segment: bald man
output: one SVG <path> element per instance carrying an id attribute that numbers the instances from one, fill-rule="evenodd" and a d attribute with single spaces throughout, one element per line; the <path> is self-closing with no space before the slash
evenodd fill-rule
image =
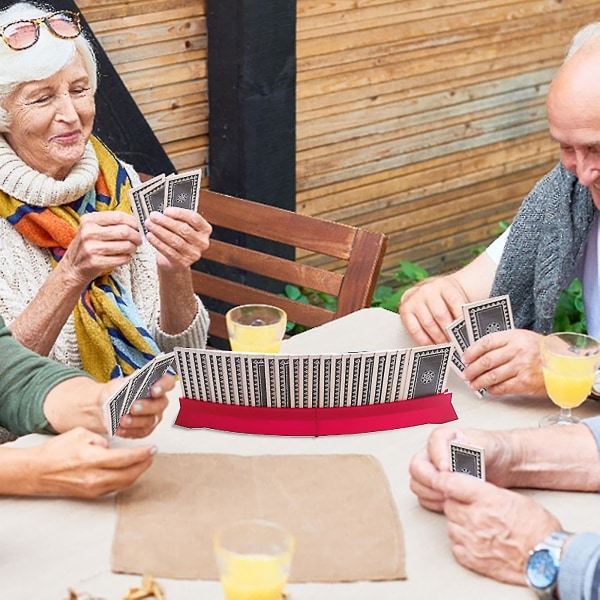
<path id="1" fill-rule="evenodd" d="M 537 184 L 525 199 L 509 230 L 467 266 L 450 275 L 430 278 L 410 289 L 403 296 L 399 311 L 404 325 L 418 343 L 422 345 L 447 342 L 445 327 L 462 314 L 461 308 L 464 303 L 509 293 L 515 319 L 515 330 L 498 332 L 486 336 L 466 350 L 464 378 L 475 391 L 486 387 L 490 394 L 545 394 L 541 369 L 540 337 L 552 331 L 555 310 L 561 293 L 576 276 L 583 282 L 585 314 L 590 335 L 600 338 L 600 306 L 598 256 L 598 212 L 600 208 L 600 23 L 592 23 L 581 30 L 574 38 L 563 64 L 552 81 L 547 98 L 547 114 L 551 136 L 560 146 L 560 163 Z"/>

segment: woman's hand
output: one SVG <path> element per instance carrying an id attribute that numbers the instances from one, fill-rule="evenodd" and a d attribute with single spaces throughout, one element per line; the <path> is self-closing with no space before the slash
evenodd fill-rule
<path id="1" fill-rule="evenodd" d="M 151 433 L 161 421 L 164 411 L 168 404 L 168 399 L 165 393 L 174 387 L 174 378 L 170 375 L 165 375 L 156 382 L 150 389 L 150 398 L 137 400 L 131 407 L 129 413 L 123 416 L 118 429 L 116 435 L 127 438 L 141 438 L 145 437 Z"/>
<path id="2" fill-rule="evenodd" d="M 17 450 L 31 455 L 27 462 L 28 468 L 22 475 L 23 482 L 19 490 L 28 495 L 55 495 L 86 498 L 93 498 L 128 487 L 151 465 L 153 455 L 157 447 L 149 445 L 127 448 L 109 449 L 107 440 L 101 436 L 82 428 L 77 428 L 60 435 L 37 447 Z"/>
<path id="3" fill-rule="evenodd" d="M 208 248 L 212 227 L 201 215 L 193 211 L 176 207 L 167 207 L 163 213 L 153 211 L 146 222 L 148 230 L 147 241 L 158 251 L 157 262 L 159 270 L 179 270 L 186 269 L 201 258 L 203 252 Z"/>
<path id="4" fill-rule="evenodd" d="M 123 384 L 125 380 L 121 378 L 104 383 L 99 383 L 88 377 L 74 377 L 58 384 L 48 393 L 44 402 L 44 413 L 48 421 L 58 433 L 65 432 L 76 427 L 83 427 L 97 433 L 106 434 L 106 426 L 103 411 L 104 404 Z M 130 413 L 124 416 L 116 434 L 122 437 L 135 438 L 144 437 L 150 434 L 158 424 L 168 403 L 166 392 L 174 388 L 174 377 L 166 374 L 151 387 L 151 398 L 138 400 L 131 406 Z"/>
<path id="5" fill-rule="evenodd" d="M 83 215 L 80 220 L 80 227 L 60 263 L 61 267 L 72 280 L 77 282 L 83 287 L 102 273 L 111 271 L 117 267 L 128 264 L 142 241 L 135 218 L 131 215 L 118 211 L 100 211 Z"/>

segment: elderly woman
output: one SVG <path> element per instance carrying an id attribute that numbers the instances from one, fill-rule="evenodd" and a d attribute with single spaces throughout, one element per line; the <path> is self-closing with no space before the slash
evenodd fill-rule
<path id="1" fill-rule="evenodd" d="M 67 365 L 83 368 L 101 382 L 131 372 L 161 351 L 168 351 L 177 346 L 203 347 L 206 342 L 208 315 L 192 288 L 191 266 L 208 246 L 211 227 L 198 213 L 170 206 L 164 213 L 152 213 L 147 222 L 148 234 L 142 242 L 126 191 L 140 182 L 132 167 L 123 163 L 91 133 L 95 116 L 96 64 L 91 45 L 81 32 L 78 14 L 66 11 L 51 12 L 27 3 L 18 3 L 0 13 L 0 157 L 0 313 L 16 338 L 22 345 Z"/>

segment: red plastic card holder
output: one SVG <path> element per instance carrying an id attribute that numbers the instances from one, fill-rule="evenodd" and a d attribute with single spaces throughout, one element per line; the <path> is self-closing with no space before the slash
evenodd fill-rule
<path id="1" fill-rule="evenodd" d="M 175 424 L 187 428 L 206 428 L 230 432 L 287 436 L 319 436 L 363 433 L 396 429 L 424 424 L 436 424 L 445 423 L 457 419 L 452 402 L 452 393 L 447 392 L 436 395 L 387 403 L 350 407 L 320 408 L 277 408 L 228 405 L 180 397 L 180 408 Z"/>

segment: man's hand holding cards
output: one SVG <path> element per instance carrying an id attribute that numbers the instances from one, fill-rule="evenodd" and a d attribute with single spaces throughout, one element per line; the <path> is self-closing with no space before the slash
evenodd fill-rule
<path id="1" fill-rule="evenodd" d="M 501 296 L 462 305 L 463 316 L 457 319 L 446 328 L 447 335 L 455 347 L 452 359 L 453 368 L 462 376 L 466 368 L 463 356 L 470 346 L 481 339 L 485 335 L 499 331 L 512 330 L 514 326 L 509 296 Z M 483 396 L 486 388 L 474 389 L 475 394 L 479 397 Z"/>

